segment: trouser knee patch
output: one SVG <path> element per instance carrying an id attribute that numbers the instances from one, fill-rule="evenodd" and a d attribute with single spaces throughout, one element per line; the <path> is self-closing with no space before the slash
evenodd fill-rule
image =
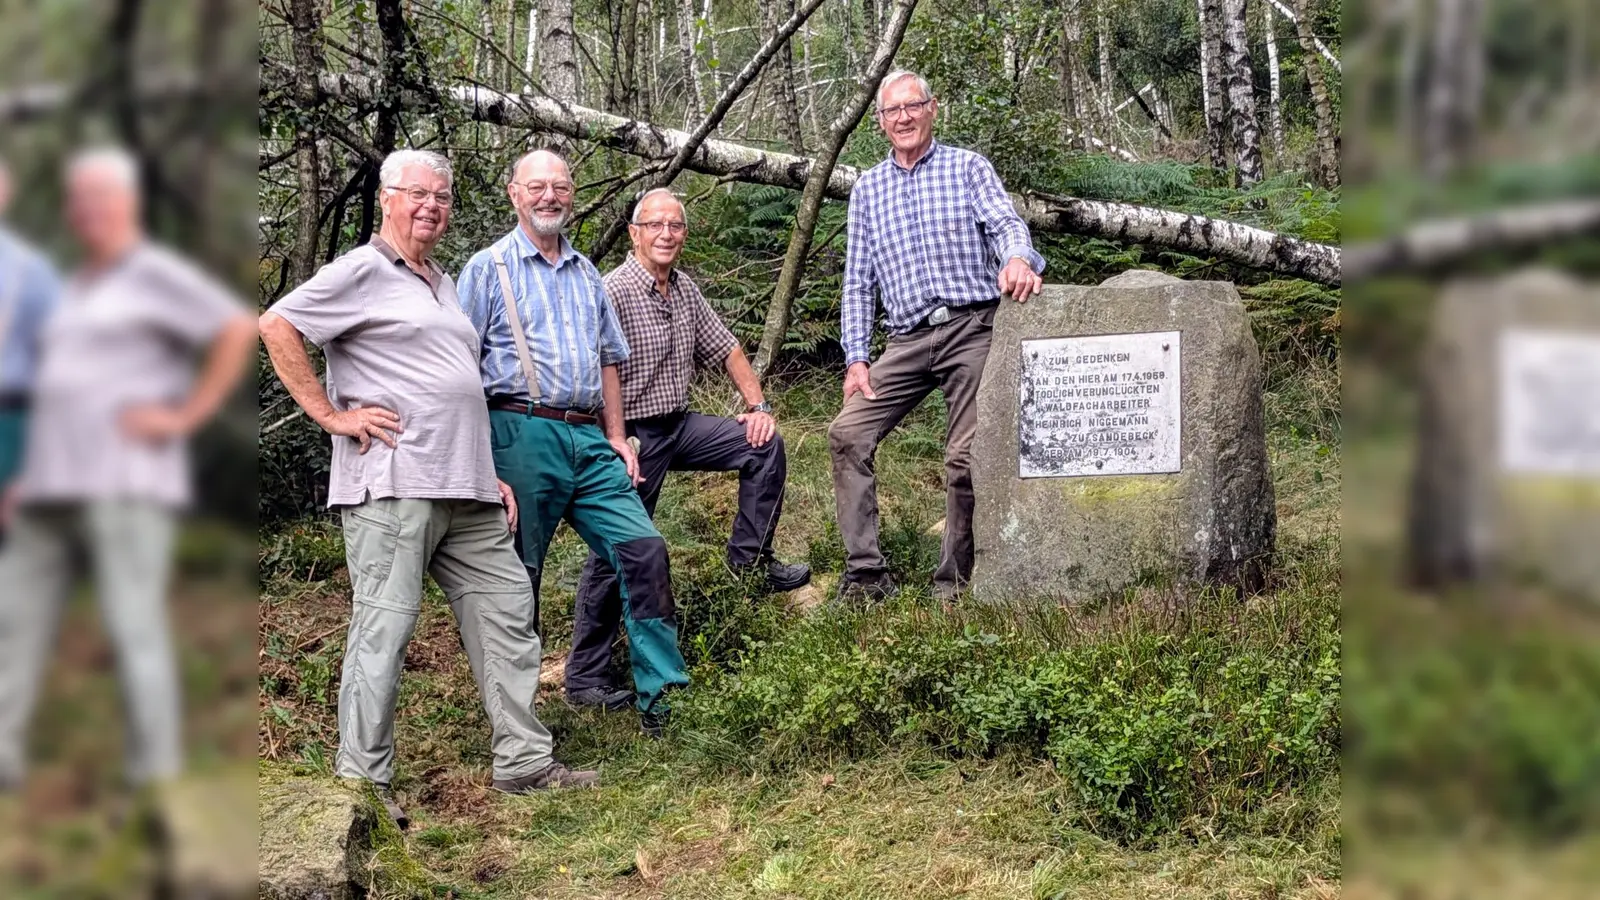
<path id="1" fill-rule="evenodd" d="M 621 543 L 616 547 L 622 584 L 629 602 L 632 618 L 638 620 L 671 618 L 675 611 L 671 590 L 667 548 L 664 539 L 656 536 Z"/>

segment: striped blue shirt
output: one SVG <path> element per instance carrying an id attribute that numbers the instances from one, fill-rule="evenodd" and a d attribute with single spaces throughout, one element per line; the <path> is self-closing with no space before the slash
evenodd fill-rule
<path id="1" fill-rule="evenodd" d="M 1013 206 L 992 164 L 980 154 L 936 142 L 909 170 L 890 157 L 859 176 L 848 203 L 847 258 L 842 294 L 842 341 L 848 364 L 866 361 L 875 308 L 874 288 L 882 299 L 887 329 L 891 334 L 904 334 L 940 305 L 957 306 L 997 299 L 999 269 L 1014 256 L 1024 259 L 1036 273 L 1043 273 L 1046 261 L 1033 249 L 1027 227 Z"/>
<path id="2" fill-rule="evenodd" d="M 587 410 L 602 406 L 601 367 L 620 364 L 629 354 L 627 343 L 597 268 L 562 237 L 560 261 L 553 265 L 543 257 L 519 226 L 470 260 L 456 281 L 461 306 L 476 328 L 480 342 L 480 369 L 486 395 L 508 395 L 526 398 L 529 393 L 510 328 L 492 250 L 498 249 L 507 265 L 544 406 Z"/>
<path id="3" fill-rule="evenodd" d="M 39 337 L 45 321 L 58 305 L 62 289 L 59 277 L 49 261 L 4 227 L 0 227 L 0 394 L 21 394 L 31 391 L 40 359 Z"/>

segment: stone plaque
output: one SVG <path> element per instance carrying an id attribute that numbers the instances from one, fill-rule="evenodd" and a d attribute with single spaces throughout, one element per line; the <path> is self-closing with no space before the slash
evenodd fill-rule
<path id="1" fill-rule="evenodd" d="M 1511 328 L 1500 335 L 1499 409 L 1501 465 L 1509 472 L 1542 475 L 1600 475 L 1600 333 L 1576 334 Z"/>
<path id="2" fill-rule="evenodd" d="M 1022 340 L 1018 424 L 1018 475 L 1023 478 L 1176 473 L 1180 471 L 1181 430 L 1180 331 L 1169 331 Z"/>

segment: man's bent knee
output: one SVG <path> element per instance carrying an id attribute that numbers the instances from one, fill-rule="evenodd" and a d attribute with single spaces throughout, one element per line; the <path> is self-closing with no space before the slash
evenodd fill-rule
<path id="1" fill-rule="evenodd" d="M 667 546 L 663 538 L 656 536 L 619 543 L 616 548 L 622 585 L 628 599 L 632 618 L 638 620 L 671 618 L 675 612 L 671 589 Z"/>

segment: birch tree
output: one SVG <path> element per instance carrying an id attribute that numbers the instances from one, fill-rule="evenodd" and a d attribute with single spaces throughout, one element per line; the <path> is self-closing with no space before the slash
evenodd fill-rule
<path id="1" fill-rule="evenodd" d="M 1260 182 L 1264 178 L 1260 139 L 1260 130 L 1254 95 L 1253 73 L 1247 44 L 1247 0 L 1222 0 L 1223 61 L 1225 65 L 1230 127 L 1237 166 L 1237 183 L 1246 187 Z"/>
<path id="2" fill-rule="evenodd" d="M 1316 182 L 1330 189 L 1340 184 L 1340 164 L 1337 140 L 1338 128 L 1335 120 L 1331 101 L 1320 65 L 1315 42 L 1308 17 L 1307 0 L 1286 0 L 1294 5 L 1297 35 L 1304 57 L 1304 67 L 1312 96 L 1316 123 L 1317 164 L 1315 170 Z"/>
<path id="3" fill-rule="evenodd" d="M 1275 12 L 1269 3 L 1261 4 L 1264 37 L 1268 60 L 1269 94 L 1269 122 L 1272 150 L 1277 165 L 1283 166 L 1286 152 L 1283 126 L 1280 60 L 1275 30 Z"/>
<path id="4" fill-rule="evenodd" d="M 321 28 L 321 12 L 317 0 L 291 0 L 290 7 L 294 64 L 294 93 L 301 112 L 295 133 L 296 155 L 296 178 L 299 197 L 295 250 L 290 259 L 291 275 L 298 284 L 309 279 L 316 272 L 321 198 L 321 164 L 317 136 L 313 121 L 319 102 L 318 76 L 323 68 L 321 45 L 318 35 Z"/>
<path id="5" fill-rule="evenodd" d="M 685 116 L 686 125 L 693 125 L 706 112 L 706 103 L 698 72 L 693 34 L 695 13 L 693 0 L 677 0 L 677 31 L 681 66 L 683 70 L 689 108 Z"/>
<path id="6" fill-rule="evenodd" d="M 540 6 L 539 20 L 542 24 L 540 63 L 541 86 L 546 94 L 561 102 L 578 103 L 578 68 L 576 52 L 573 0 L 536 0 Z"/>
<path id="7" fill-rule="evenodd" d="M 1227 98 L 1224 86 L 1225 68 L 1222 57 L 1222 20 L 1221 0 L 1197 0 L 1201 38 L 1201 73 L 1206 139 L 1211 166 L 1220 171 L 1226 171 L 1229 165 L 1227 131 Z"/>

